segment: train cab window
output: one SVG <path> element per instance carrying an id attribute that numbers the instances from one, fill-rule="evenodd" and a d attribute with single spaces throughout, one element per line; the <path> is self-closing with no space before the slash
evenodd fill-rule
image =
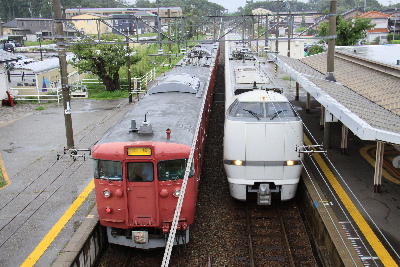
<path id="1" fill-rule="evenodd" d="M 279 118 L 285 118 L 286 121 L 297 120 L 297 116 L 290 104 L 291 103 L 285 102 L 234 102 L 230 107 L 228 113 L 230 118 L 242 119 L 258 120 L 268 121 L 273 120 L 278 117 Z"/>
<path id="2" fill-rule="evenodd" d="M 286 118 L 292 118 L 297 116 L 290 104 L 291 103 L 285 102 L 272 102 L 270 103 L 266 103 L 266 117 L 273 118 L 273 119 L 279 116 Z"/>
<path id="3" fill-rule="evenodd" d="M 158 178 L 160 181 L 164 181 L 182 179 L 184 178 L 185 174 L 186 167 L 188 159 L 176 159 L 174 160 L 160 161 L 158 164 Z M 188 177 L 192 177 L 194 174 L 194 166 L 192 162 L 191 170 Z"/>
<path id="4" fill-rule="evenodd" d="M 130 162 L 127 164 L 128 180 L 128 181 L 133 182 L 150 182 L 154 180 L 154 174 L 153 163 L 149 162 Z"/>
<path id="5" fill-rule="evenodd" d="M 238 102 L 230 111 L 230 116 L 236 117 L 247 118 L 254 118 L 259 119 L 263 117 L 264 117 L 264 107 L 263 103 L 251 102 Z"/>
<path id="6" fill-rule="evenodd" d="M 94 159 L 93 163 L 94 171 L 94 178 L 99 179 L 118 181 L 122 181 L 122 163 L 118 161 L 102 160 L 100 160 Z"/>

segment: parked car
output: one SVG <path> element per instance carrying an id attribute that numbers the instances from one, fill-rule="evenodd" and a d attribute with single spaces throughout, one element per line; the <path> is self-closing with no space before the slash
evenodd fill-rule
<path id="1" fill-rule="evenodd" d="M 5 51 L 14 53 L 14 44 L 10 43 L 5 43 L 4 45 L 4 49 Z"/>

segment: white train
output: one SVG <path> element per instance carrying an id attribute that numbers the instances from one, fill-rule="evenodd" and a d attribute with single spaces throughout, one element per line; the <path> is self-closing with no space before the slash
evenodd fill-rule
<path id="1" fill-rule="evenodd" d="M 239 200 L 246 200 L 250 194 L 257 195 L 257 202 L 261 205 L 269 205 L 273 196 L 283 200 L 289 200 L 295 196 L 302 169 L 303 154 L 297 152 L 295 147 L 303 145 L 303 126 L 301 120 L 286 97 L 277 90 L 271 90 L 270 79 L 263 79 L 261 67 L 257 70 L 260 74 L 256 80 L 252 81 L 252 75 L 243 75 L 243 72 L 248 71 L 252 68 L 257 67 L 257 62 L 244 60 L 229 60 L 229 42 L 227 42 L 225 64 L 227 110 L 225 115 L 224 136 L 224 165 L 232 197 Z M 251 85 L 251 89 L 239 90 L 246 85 Z M 238 77 L 248 77 L 246 82 Z"/>

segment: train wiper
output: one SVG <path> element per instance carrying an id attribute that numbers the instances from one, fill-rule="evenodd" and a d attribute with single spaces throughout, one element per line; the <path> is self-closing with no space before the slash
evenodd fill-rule
<path id="1" fill-rule="evenodd" d="M 269 119 L 272 120 L 279 114 L 288 110 L 280 110 L 274 113 L 274 115 Z"/>
<path id="2" fill-rule="evenodd" d="M 257 114 L 251 110 L 243 109 L 243 110 L 248 112 L 249 113 L 253 116 L 257 118 L 259 121 L 260 119 L 257 115 Z"/>

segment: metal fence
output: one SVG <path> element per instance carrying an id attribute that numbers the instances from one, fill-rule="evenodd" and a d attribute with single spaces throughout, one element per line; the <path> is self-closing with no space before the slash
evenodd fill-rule
<path id="1" fill-rule="evenodd" d="M 21 101 L 36 101 L 40 103 L 44 101 L 56 101 L 60 103 L 62 96 L 62 91 L 60 86 L 53 88 L 43 88 L 30 86 L 28 87 L 20 87 L 10 88 L 10 93 L 12 97 L 16 100 Z M 78 98 L 87 97 L 87 91 L 93 88 L 100 88 L 104 89 L 105 87 L 100 79 L 81 79 L 77 84 L 71 85 L 70 93 L 72 98 Z M 144 92 L 146 91 L 148 83 L 154 79 L 156 75 L 156 69 L 154 68 L 141 77 L 135 77 L 131 78 L 131 93 Z M 122 84 L 121 89 L 128 90 L 128 84 L 126 81 L 126 84 Z M 128 80 L 126 78 L 120 80 Z M 61 85 L 61 82 L 57 83 Z"/>

